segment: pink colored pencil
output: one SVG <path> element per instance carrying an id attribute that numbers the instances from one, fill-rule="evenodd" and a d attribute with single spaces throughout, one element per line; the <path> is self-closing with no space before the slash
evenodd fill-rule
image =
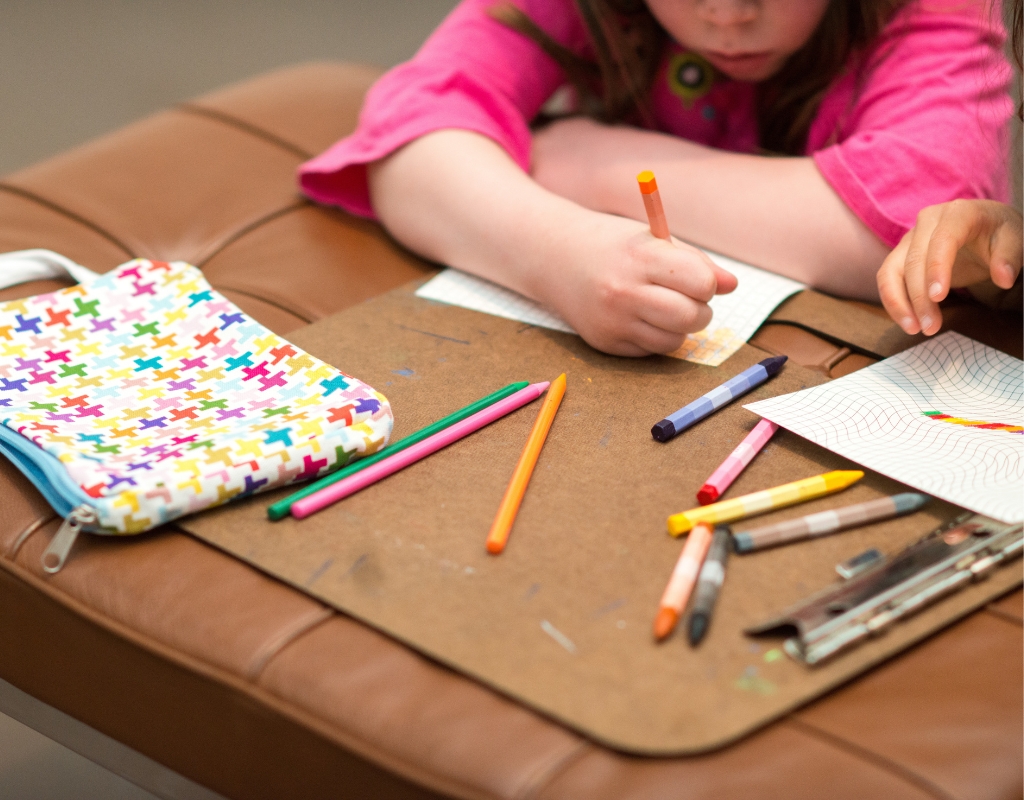
<path id="1" fill-rule="evenodd" d="M 747 436 L 709 477 L 696 495 L 699 505 L 706 505 L 716 502 L 757 454 L 767 443 L 779 427 L 766 419 L 762 419 Z"/>
<path id="2" fill-rule="evenodd" d="M 549 387 L 549 381 L 533 384 L 418 443 L 357 473 L 292 504 L 290 514 L 300 520 L 400 470 L 466 436 L 538 398 Z"/>

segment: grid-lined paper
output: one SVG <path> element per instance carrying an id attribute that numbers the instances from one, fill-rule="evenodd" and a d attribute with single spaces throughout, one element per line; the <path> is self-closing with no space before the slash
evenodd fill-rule
<path id="1" fill-rule="evenodd" d="M 447 268 L 415 291 L 419 297 L 466 308 L 567 333 L 576 333 L 573 329 L 556 315 L 523 296 L 497 284 L 453 268 Z"/>
<path id="2" fill-rule="evenodd" d="M 705 251 L 717 264 L 733 273 L 738 278 L 738 287 L 732 294 L 714 296 L 710 303 L 714 316 L 709 328 L 689 335 L 681 348 L 671 356 L 710 366 L 719 366 L 751 337 L 765 319 L 783 300 L 804 288 L 803 284 L 717 254 Z M 418 289 L 417 296 L 568 333 L 576 332 L 555 314 L 519 294 L 493 283 L 455 269 L 447 269 Z"/>
<path id="3" fill-rule="evenodd" d="M 1024 521 L 1024 436 L 996 424 L 986 428 L 979 425 L 995 423 L 1016 426 L 1024 422 L 1024 362 L 954 332 L 947 332 L 886 360 L 818 387 L 746 405 L 747 409 L 860 464 L 947 501 L 1008 523 Z M 936 411 L 976 425 L 957 424 L 933 418 L 924 413 Z"/>

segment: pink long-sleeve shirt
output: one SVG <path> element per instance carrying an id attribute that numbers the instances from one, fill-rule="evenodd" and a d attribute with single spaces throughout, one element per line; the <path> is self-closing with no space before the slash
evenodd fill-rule
<path id="1" fill-rule="evenodd" d="M 824 179 L 861 220 L 886 244 L 893 247 L 913 224 L 920 208 L 958 198 L 1008 199 L 1008 120 L 1014 108 L 1008 93 L 1012 72 L 1002 53 L 1005 36 L 996 4 L 986 0 L 913 0 L 893 17 L 869 51 L 854 58 L 825 94 L 809 130 L 805 153 L 813 158 Z M 528 172 L 532 139 L 529 123 L 566 80 L 557 66 L 534 42 L 491 19 L 485 11 L 496 0 L 464 0 L 430 37 L 414 58 L 384 74 L 367 95 L 356 131 L 301 167 L 298 178 L 304 192 L 314 200 L 373 218 L 365 166 L 429 132 L 451 128 L 475 131 L 496 141 Z M 709 86 L 687 88 L 686 55 L 678 45 L 670 43 L 649 95 L 656 129 L 701 144 L 733 152 L 752 153 L 758 148 L 754 85 L 717 77 Z M 517 0 L 517 4 L 555 40 L 579 53 L 589 52 L 586 30 L 571 0 Z"/>

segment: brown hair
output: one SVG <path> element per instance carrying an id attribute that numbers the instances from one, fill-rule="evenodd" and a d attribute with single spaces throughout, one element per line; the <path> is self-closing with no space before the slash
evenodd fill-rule
<path id="1" fill-rule="evenodd" d="M 488 10 L 494 19 L 536 41 L 561 67 L 581 98 L 579 112 L 609 122 L 621 121 L 650 122 L 648 93 L 669 37 L 641 0 L 574 0 L 589 34 L 597 61 L 588 61 L 556 42 L 517 7 L 506 0 Z M 769 152 L 796 155 L 803 152 L 807 135 L 823 95 L 854 54 L 869 46 L 895 11 L 908 0 L 831 0 L 820 24 L 806 44 L 786 61 L 779 73 L 759 85 L 757 106 L 761 148 Z"/>

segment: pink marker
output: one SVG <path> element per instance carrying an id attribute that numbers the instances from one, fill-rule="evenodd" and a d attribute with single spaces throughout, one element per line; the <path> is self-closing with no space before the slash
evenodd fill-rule
<path id="1" fill-rule="evenodd" d="M 292 504 L 290 512 L 293 517 L 302 519 L 400 470 L 466 436 L 538 398 L 548 389 L 549 381 L 533 384 L 457 423 L 365 469 L 326 487 L 319 491 Z"/>
<path id="2" fill-rule="evenodd" d="M 712 474 L 697 493 L 697 500 L 700 505 L 706 505 L 716 502 L 757 454 L 767 443 L 779 427 L 766 419 L 762 419 L 751 432 L 734 450 Z"/>

